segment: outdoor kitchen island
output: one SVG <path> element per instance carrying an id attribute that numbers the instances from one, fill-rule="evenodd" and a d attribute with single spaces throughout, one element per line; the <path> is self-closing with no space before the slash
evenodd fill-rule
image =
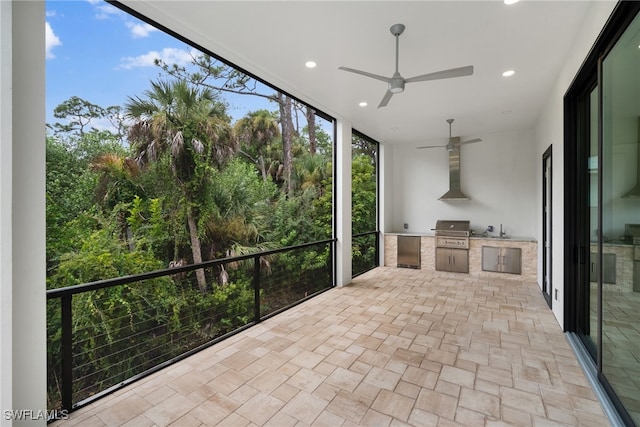
<path id="1" fill-rule="evenodd" d="M 508 278 L 514 276 L 526 280 L 537 281 L 537 242 L 534 238 L 509 236 L 505 238 L 495 237 L 488 237 L 472 235 L 469 239 L 469 273 L 456 273 L 457 274 L 468 274 L 474 276 L 485 277 Z M 420 268 L 427 271 L 436 271 L 436 237 L 434 232 L 426 233 L 384 233 L 384 266 L 397 267 L 397 246 L 398 236 L 415 236 L 420 237 L 420 257 L 421 261 Z M 488 254 L 495 252 L 494 248 L 501 250 L 517 249 L 511 253 L 517 253 L 519 248 L 521 272 L 517 274 L 483 270 L 483 253 Z"/>

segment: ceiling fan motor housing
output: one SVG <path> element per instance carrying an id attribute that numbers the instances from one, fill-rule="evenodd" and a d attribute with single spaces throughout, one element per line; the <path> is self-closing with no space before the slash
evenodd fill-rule
<path id="1" fill-rule="evenodd" d="M 404 91 L 405 86 L 405 82 L 403 78 L 398 74 L 397 76 L 394 75 L 392 79 L 389 83 L 389 91 L 393 93 L 400 93 Z"/>

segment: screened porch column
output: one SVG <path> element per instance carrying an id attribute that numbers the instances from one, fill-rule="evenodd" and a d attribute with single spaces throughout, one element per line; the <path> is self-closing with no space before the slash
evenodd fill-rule
<path id="1" fill-rule="evenodd" d="M 351 195 L 352 183 L 351 171 L 352 157 L 352 130 L 351 123 L 340 119 L 337 122 L 336 165 L 335 169 L 337 186 L 336 191 L 336 230 L 335 237 L 337 238 L 336 249 L 336 286 L 343 286 L 350 283 L 352 278 L 352 259 L 351 255 L 352 247 L 352 199 Z"/>
<path id="2" fill-rule="evenodd" d="M 46 425 L 46 419 L 30 420 L 46 409 L 46 344 L 45 255 L 45 5 L 43 1 L 0 1 L 0 270 L 0 395 L 1 425 Z M 5 412 L 13 409 L 34 412 L 12 422 Z"/>

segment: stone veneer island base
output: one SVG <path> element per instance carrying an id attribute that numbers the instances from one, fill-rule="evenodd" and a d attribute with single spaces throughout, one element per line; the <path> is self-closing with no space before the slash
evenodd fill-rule
<path id="1" fill-rule="evenodd" d="M 538 253 L 536 240 L 532 238 L 522 238 L 518 237 L 502 238 L 471 237 L 469 251 L 469 275 L 481 277 L 507 278 L 512 277 L 524 280 L 537 281 L 537 257 Z M 482 246 L 520 248 L 522 256 L 522 271 L 520 275 L 516 274 L 482 271 Z M 420 248 L 421 270 L 435 271 L 435 236 L 406 233 L 386 233 L 384 237 L 384 266 L 397 267 L 397 236 L 402 235 L 420 236 L 421 240 Z M 467 273 L 454 273 L 458 275 Z"/>

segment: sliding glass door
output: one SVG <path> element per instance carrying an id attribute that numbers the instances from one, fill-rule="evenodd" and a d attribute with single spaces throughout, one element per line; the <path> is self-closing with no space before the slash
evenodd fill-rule
<path id="1" fill-rule="evenodd" d="M 565 322 L 569 331 L 575 332 L 591 358 L 597 376 L 626 425 L 640 425 L 640 13 L 640 2 L 620 2 L 564 99 L 567 129 L 565 145 L 565 188 L 567 195 L 565 206 L 565 253 L 567 302 Z"/>
<path id="2" fill-rule="evenodd" d="M 640 424 L 640 284 L 636 266 L 640 259 L 640 228 L 640 15 L 638 15 L 603 59 L 601 69 L 602 130 L 601 143 L 602 163 L 601 178 L 602 192 L 601 209 L 603 273 L 602 288 L 602 373 L 621 401 L 636 424 Z M 633 238 L 638 240 L 634 246 Z"/>

